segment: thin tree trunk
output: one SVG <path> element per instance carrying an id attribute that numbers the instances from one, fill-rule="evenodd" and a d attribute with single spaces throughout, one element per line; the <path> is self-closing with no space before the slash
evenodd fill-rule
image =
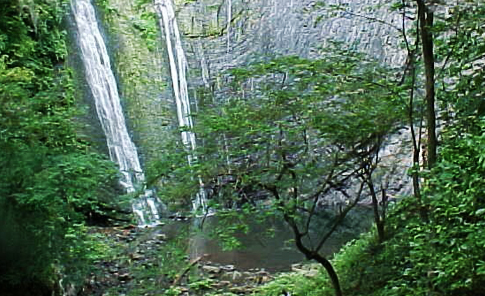
<path id="1" fill-rule="evenodd" d="M 414 126 L 414 104 L 416 81 L 416 52 L 419 46 L 420 40 L 419 36 L 421 32 L 419 28 L 419 20 L 417 27 L 417 34 L 418 36 L 415 41 L 414 49 L 411 49 L 406 33 L 406 23 L 405 25 L 406 15 L 404 10 L 402 16 L 402 31 L 408 55 L 406 69 L 403 76 L 402 83 L 405 82 L 407 69 L 411 76 L 411 84 L 409 98 L 408 117 L 412 139 L 413 151 L 413 161 L 412 176 L 413 192 L 420 210 L 420 216 L 423 222 L 429 221 L 427 211 L 423 205 L 420 187 L 419 173 L 421 166 L 420 161 L 421 145 L 423 116 L 422 114 L 419 126 L 419 132 L 417 136 Z M 403 7 L 405 7 L 405 0 L 402 0 Z"/>
<path id="2" fill-rule="evenodd" d="M 427 132 L 428 136 L 427 141 L 427 166 L 429 170 L 435 165 L 437 158 L 437 148 L 436 125 L 435 102 L 435 79 L 434 52 L 433 48 L 434 44 L 432 31 L 434 18 L 433 12 L 427 8 L 424 0 L 416 0 L 418 5 L 418 14 L 421 34 L 423 58 L 425 67 L 426 87 L 426 106 Z"/>
<path id="3" fill-rule="evenodd" d="M 370 191 L 372 200 L 372 205 L 374 213 L 374 219 L 377 229 L 378 235 L 378 239 L 379 243 L 380 243 L 384 242 L 385 238 L 385 231 L 384 224 L 381 218 L 381 216 L 379 212 L 379 203 L 373 182 L 372 181 L 369 176 L 366 182 Z"/>
<path id="4" fill-rule="evenodd" d="M 412 82 L 410 94 L 409 107 L 409 120 L 410 124 L 413 147 L 413 163 L 412 174 L 413 192 L 418 204 L 420 215 L 421 220 L 424 222 L 428 221 L 428 215 L 427 211 L 423 205 L 420 187 L 419 177 L 420 163 L 419 157 L 421 152 L 420 148 L 421 142 L 421 137 L 422 119 L 419 127 L 418 140 L 416 138 L 416 133 L 414 127 L 413 104 L 414 106 L 414 93 L 416 78 L 415 63 L 414 65 L 415 59 L 413 55 L 411 62 L 413 64 L 411 67 Z"/>

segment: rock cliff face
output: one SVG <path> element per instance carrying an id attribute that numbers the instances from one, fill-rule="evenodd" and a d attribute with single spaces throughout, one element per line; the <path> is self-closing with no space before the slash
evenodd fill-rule
<path id="1" fill-rule="evenodd" d="M 390 12 L 388 0 L 333 0 L 327 1 L 305 0 L 167 0 L 174 3 L 183 46 L 188 62 L 187 77 L 192 110 L 196 109 L 198 91 L 201 87 L 216 90 L 223 89 L 228 78 L 223 75 L 224 70 L 242 66 L 250 62 L 277 55 L 299 55 L 305 57 L 317 57 L 320 49 L 325 47 L 332 41 L 340 41 L 343 47 L 364 51 L 384 64 L 400 66 L 406 58 L 400 49 L 402 18 L 398 12 Z M 134 132 L 134 138 L 143 159 L 149 162 L 158 157 L 165 143 L 176 140 L 170 134 L 170 130 L 177 126 L 175 107 L 171 85 L 170 70 L 163 31 L 159 24 L 153 2 L 137 0 L 106 0 L 105 18 L 111 37 L 111 49 L 114 57 L 121 93 L 130 127 Z M 318 2 L 326 2 L 323 7 Z"/>
<path id="2" fill-rule="evenodd" d="M 378 60 L 384 65 L 399 67 L 404 63 L 406 56 L 401 48 L 403 19 L 399 12 L 391 12 L 389 1 L 377 0 L 334 0 L 326 1 L 304 0 L 198 0 L 196 1 L 177 1 L 177 18 L 190 68 L 188 80 L 193 102 L 196 98 L 196 89 L 202 87 L 209 88 L 224 96 L 225 83 L 231 78 L 223 74 L 224 70 L 243 66 L 254 61 L 280 55 L 297 55 L 305 57 L 318 57 L 319 51 L 328 46 L 330 42 L 337 42 L 341 47 L 361 51 Z M 402 130 L 400 134 L 388 139 L 382 152 L 384 171 L 382 177 L 383 182 L 388 184 L 388 193 L 392 196 L 410 193 L 410 183 L 406 173 L 411 164 L 409 131 Z M 323 6 L 318 2 L 326 2 Z"/>
<path id="3" fill-rule="evenodd" d="M 255 59 L 260 59 L 265 56 L 284 55 L 299 55 L 305 57 L 316 57 L 320 48 L 324 48 L 331 41 L 341 41 L 343 46 L 365 52 L 387 64 L 397 65 L 403 62 L 404 56 L 398 45 L 401 39 L 399 30 L 402 25 L 401 16 L 397 13 L 390 13 L 388 1 L 376 0 L 343 0 L 322 1 L 327 4 L 322 7 L 314 0 L 200 0 L 196 1 L 179 1 L 177 18 L 192 71 L 191 85 L 207 85 L 211 83 L 222 83 L 218 78 L 219 73 L 225 69 L 241 66 Z"/>
<path id="4" fill-rule="evenodd" d="M 171 84 L 168 67 L 165 58 L 164 44 L 160 41 L 160 37 L 154 11 L 151 5 L 145 5 L 136 0 L 106 0 L 99 11 L 103 19 L 114 70 L 117 77 L 120 96 L 128 126 L 139 152 L 140 157 L 145 167 L 147 163 L 157 158 L 163 150 L 164 144 L 175 139 L 171 137 L 171 131 L 176 124 L 176 115 L 173 109 L 173 101 L 171 89 L 166 86 Z"/>

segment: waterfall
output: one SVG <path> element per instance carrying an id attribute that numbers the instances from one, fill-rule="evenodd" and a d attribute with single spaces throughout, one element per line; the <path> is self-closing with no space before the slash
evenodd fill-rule
<path id="1" fill-rule="evenodd" d="M 110 159 L 118 164 L 121 175 L 120 183 L 127 193 L 134 193 L 138 187 L 144 186 L 145 178 L 138 156 L 136 148 L 128 133 L 120 101 L 115 78 L 111 68 L 107 49 L 99 29 L 94 8 L 89 0 L 73 0 L 71 4 L 78 36 L 78 42 L 81 52 L 81 56 L 85 69 L 85 77 L 94 97 L 97 114 L 106 138 Z M 159 224 L 159 214 L 157 208 L 159 201 L 152 190 L 147 189 L 132 205 L 133 211 L 137 217 L 140 226 Z"/>
<path id="2" fill-rule="evenodd" d="M 164 29 L 165 34 L 165 38 L 169 60 L 171 77 L 176 105 L 179 127 L 188 129 L 181 132 L 182 143 L 190 151 L 196 150 L 196 141 L 195 134 L 190 130 L 193 126 L 191 115 L 186 76 L 188 66 L 184 50 L 182 44 L 173 6 L 172 0 L 154 0 L 154 5 L 158 15 L 160 23 L 160 27 Z M 193 205 L 194 210 L 200 209 L 207 210 L 206 196 L 201 179 L 199 178 L 200 188 L 199 192 L 196 196 Z M 189 165 L 197 160 L 194 154 L 189 153 L 188 158 Z"/>
<path id="3" fill-rule="evenodd" d="M 228 0 L 227 7 L 227 25 L 226 29 L 227 39 L 227 43 L 226 54 L 228 54 L 230 53 L 231 43 L 230 45 L 231 37 L 231 30 L 232 12 L 232 0 Z"/>

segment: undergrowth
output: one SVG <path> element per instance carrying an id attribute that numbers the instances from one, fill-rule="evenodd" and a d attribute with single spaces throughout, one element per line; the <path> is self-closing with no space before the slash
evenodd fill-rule
<path id="1" fill-rule="evenodd" d="M 484 247 L 485 237 L 479 229 L 484 227 L 482 220 L 471 223 L 460 221 L 458 212 L 448 217 L 452 225 L 446 226 L 439 219 L 440 211 L 432 212 L 429 223 L 422 223 L 419 219 L 413 198 L 406 198 L 390 211 L 388 240 L 382 244 L 377 243 L 375 230 L 364 234 L 359 238 L 348 243 L 336 254 L 332 260 L 340 279 L 344 295 L 353 296 L 361 295 L 390 296 L 421 295 L 455 295 L 472 296 L 485 295 L 484 258 Z M 290 273 L 282 274 L 270 283 L 260 288 L 254 295 L 274 296 L 279 295 L 308 296 L 318 296 L 335 295 L 324 269 L 318 275 L 311 277 L 301 273 Z M 449 209 L 456 209 L 456 205 L 448 204 Z M 440 203 L 439 198 L 432 203 Z"/>

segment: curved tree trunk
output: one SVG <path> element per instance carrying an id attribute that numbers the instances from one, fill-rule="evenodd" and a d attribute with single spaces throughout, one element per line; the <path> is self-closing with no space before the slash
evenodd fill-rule
<path id="1" fill-rule="evenodd" d="M 330 261 L 318 253 L 326 239 L 334 232 L 336 228 L 342 221 L 345 216 L 357 203 L 361 194 L 364 185 L 362 183 L 357 197 L 352 204 L 345 209 L 340 215 L 340 216 L 335 222 L 333 226 L 329 231 L 326 236 L 323 237 L 317 247 L 311 248 L 306 247 L 302 238 L 308 235 L 308 228 L 305 232 L 300 230 L 293 216 L 284 210 L 285 205 L 280 196 L 277 187 L 273 185 L 269 185 L 261 184 L 262 187 L 271 192 L 278 204 L 281 206 L 284 219 L 293 231 L 295 239 L 295 243 L 299 251 L 309 260 L 314 260 L 321 264 L 325 268 L 332 283 L 336 296 L 343 296 L 338 276 Z M 283 172 L 288 171 L 288 166 L 284 166 Z M 289 173 L 295 178 L 296 176 L 293 171 Z M 297 196 L 296 190 L 293 190 L 295 199 Z M 296 208 L 292 208 L 293 212 L 297 210 Z"/>
<path id="2" fill-rule="evenodd" d="M 338 277 L 330 261 L 323 257 L 318 254 L 315 255 L 313 259 L 320 263 L 326 270 L 330 278 L 335 291 L 335 295 L 337 296 L 341 296 L 343 295 L 341 289 Z"/>
<path id="3" fill-rule="evenodd" d="M 303 244 L 302 237 L 303 237 L 298 229 L 294 220 L 290 217 L 288 215 L 284 215 L 284 217 L 287 222 L 291 227 L 295 235 L 295 243 L 299 251 L 305 255 L 308 260 L 315 260 L 323 266 L 327 272 L 333 285 L 336 296 L 342 296 L 342 293 L 338 276 L 335 270 L 329 260 L 322 256 L 316 251 L 312 251 Z"/>

